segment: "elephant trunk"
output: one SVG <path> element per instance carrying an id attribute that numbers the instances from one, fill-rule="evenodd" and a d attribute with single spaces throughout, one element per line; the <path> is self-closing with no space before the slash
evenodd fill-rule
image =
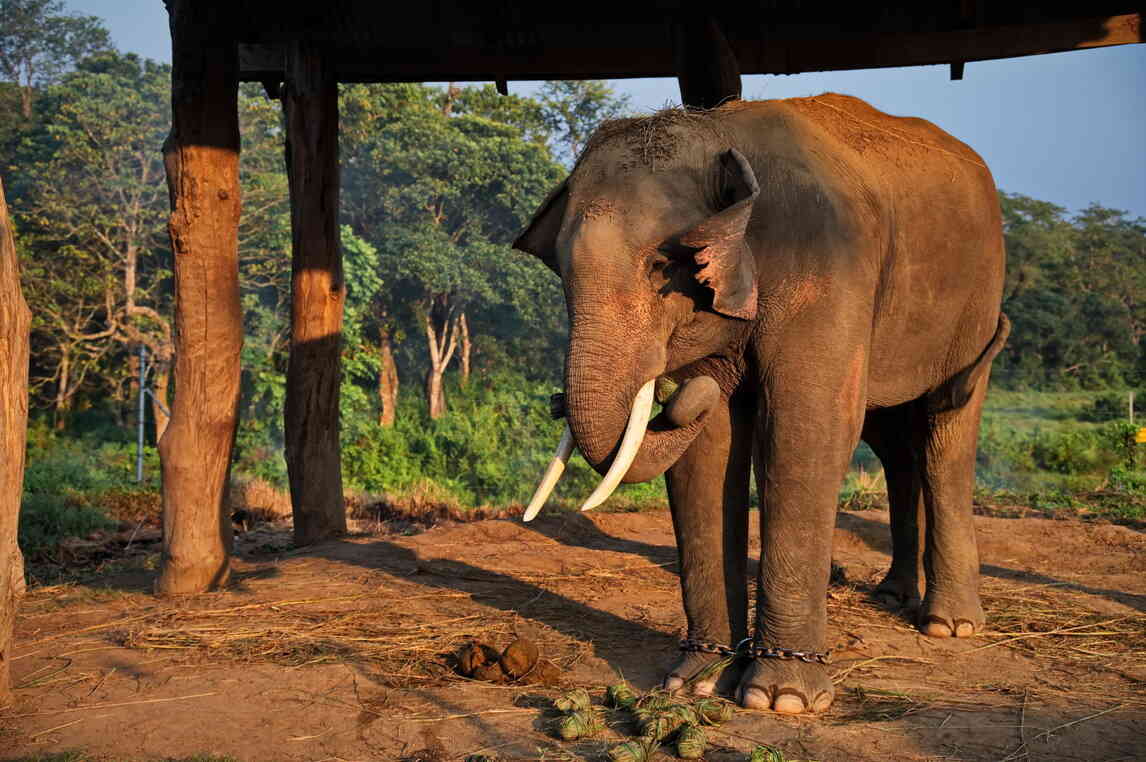
<path id="1" fill-rule="evenodd" d="M 661 475 L 680 458 L 706 423 L 709 412 L 720 400 L 722 392 L 716 381 L 707 374 L 686 378 L 666 402 L 663 411 L 650 421 L 656 379 L 666 366 L 662 355 L 649 357 L 626 370 L 617 360 L 626 353 L 601 351 L 599 343 L 584 341 L 575 324 L 566 364 L 566 391 L 562 408 L 567 424 L 564 435 L 523 516 L 527 522 L 537 515 L 563 472 L 575 444 L 592 467 L 605 477 L 582 507 L 584 511 L 603 503 L 621 482 L 644 482 Z"/>
<path id="2" fill-rule="evenodd" d="M 575 328 L 566 365 L 566 412 L 568 424 L 576 444 L 592 467 L 602 474 L 609 472 L 623 447 L 624 433 L 636 431 L 630 422 L 634 415 L 634 403 L 642 398 L 642 389 L 651 398 L 651 384 L 664 369 L 663 355 L 623 364 L 617 360 L 626 353 L 594 351 L 591 347 L 598 346 L 580 339 Z M 690 378 L 679 388 L 674 399 L 666 402 L 666 409 L 646 424 L 633 460 L 617 480 L 630 483 L 646 481 L 660 475 L 678 460 L 705 424 L 708 412 L 719 400 L 719 388 L 711 378 Z"/>

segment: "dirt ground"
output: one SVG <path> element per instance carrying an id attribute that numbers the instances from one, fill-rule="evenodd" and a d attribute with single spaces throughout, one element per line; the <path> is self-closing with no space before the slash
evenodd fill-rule
<path id="1" fill-rule="evenodd" d="M 112 573 L 91 584 L 32 590 L 18 620 L 14 677 L 19 703 L 0 717 L 0 753 L 8 759 L 76 748 L 104 758 L 143 759 L 214 753 L 245 760 L 448 760 L 482 752 L 503 759 L 600 759 L 630 728 L 613 714 L 606 733 L 589 741 L 562 743 L 551 733 L 553 688 L 486 684 L 455 675 L 450 654 L 474 636 L 504 646 L 515 633 L 530 635 L 565 671 L 569 684 L 589 687 L 596 697 L 621 674 L 641 691 L 655 687 L 671 660 L 684 624 L 675 572 L 675 551 L 668 513 L 655 513 L 548 515 L 528 525 L 509 519 L 442 525 L 417 534 L 382 530 L 300 551 L 286 551 L 285 529 L 260 528 L 243 536 L 234 586 L 223 592 L 166 602 L 147 594 L 153 573 L 141 570 Z M 1140 526 L 977 516 L 989 633 L 966 641 L 934 641 L 918 635 L 903 616 L 881 610 L 867 598 L 889 561 L 887 514 L 877 510 L 840 513 L 833 555 L 844 571 L 828 595 L 838 701 L 823 717 L 795 718 L 742 710 L 710 740 L 709 760 L 743 760 L 756 742 L 781 748 L 788 760 L 1146 760 L 1146 537 Z"/>

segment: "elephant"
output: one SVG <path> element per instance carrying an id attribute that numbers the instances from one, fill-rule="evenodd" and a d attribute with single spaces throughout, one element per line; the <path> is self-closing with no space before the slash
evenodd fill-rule
<path id="1" fill-rule="evenodd" d="M 985 627 L 971 505 L 979 423 L 991 365 L 1010 332 L 1001 304 L 1005 258 L 999 205 L 992 175 L 976 152 L 925 120 L 887 115 L 857 98 L 831 93 L 808 98 L 728 103 L 711 110 L 673 109 L 601 124 L 568 176 L 541 205 L 513 246 L 537 257 L 561 278 L 571 327 L 564 371 L 566 434 L 525 516 L 530 519 L 548 496 L 575 446 L 604 479 L 583 508 L 599 505 L 620 482 L 640 482 L 665 474 L 677 547 L 687 637 L 663 687 L 711 694 L 717 683 L 712 662 L 732 653 L 750 660 L 733 690 L 742 706 L 795 714 L 826 711 L 835 696 L 826 665 L 826 598 L 839 491 L 856 446 L 865 440 L 885 466 L 893 550 L 890 568 L 875 593 L 886 604 L 916 608 L 919 629 L 930 637 L 968 637 Z M 759 488 L 761 545 L 755 614 L 749 630 L 747 545 L 750 468 Z M 655 401 L 664 408 L 649 420 Z"/>

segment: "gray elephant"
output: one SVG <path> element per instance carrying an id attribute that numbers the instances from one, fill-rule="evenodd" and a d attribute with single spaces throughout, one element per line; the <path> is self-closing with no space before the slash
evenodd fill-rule
<path id="1" fill-rule="evenodd" d="M 933 637 L 968 637 L 983 628 L 971 505 L 978 426 L 992 361 L 1010 328 L 1000 308 L 1005 263 L 1000 214 L 992 176 L 976 152 L 924 120 L 889 116 L 852 97 L 830 94 L 784 101 L 733 102 L 711 111 L 668 110 L 648 117 L 608 122 L 595 133 L 568 179 L 551 194 L 514 245 L 538 257 L 562 278 L 571 326 L 565 373 L 566 434 L 527 514 L 530 519 L 548 495 L 574 445 L 605 479 L 584 507 L 602 502 L 620 481 L 644 481 L 665 473 L 677 542 L 688 637 L 664 687 L 711 693 L 717 680 L 705 667 L 737 644 L 752 660 L 736 689 L 740 704 L 790 713 L 825 710 L 834 696 L 825 664 L 826 598 L 838 493 L 851 456 L 862 437 L 886 467 L 894 558 L 877 594 L 894 605 L 917 607 L 920 630 Z M 750 466 L 760 487 L 762 548 L 755 619 L 749 628 L 746 563 Z M 649 421 L 657 388 L 665 408 Z"/>

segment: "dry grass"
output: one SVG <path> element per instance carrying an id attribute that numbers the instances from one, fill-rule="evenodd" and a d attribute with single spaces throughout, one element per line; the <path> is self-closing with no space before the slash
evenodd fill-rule
<path id="1" fill-rule="evenodd" d="M 348 661 L 364 665 L 391 687 L 464 679 L 454 673 L 453 655 L 463 643 L 473 640 L 505 644 L 512 639 L 519 620 L 515 612 L 476 611 L 469 594 L 448 590 L 429 591 L 417 585 L 397 581 L 366 593 L 310 599 L 276 600 L 223 608 L 161 607 L 124 627 L 110 630 L 108 638 L 121 646 L 159 652 L 182 652 L 190 659 L 252 663 L 264 662 L 292 666 Z M 584 657 L 589 646 L 543 627 L 533 625 L 542 653 L 565 671 Z"/>
<path id="2" fill-rule="evenodd" d="M 290 517 L 292 513 L 289 493 L 278 489 L 262 478 L 232 480 L 230 492 L 231 508 L 235 511 L 246 510 L 255 521 L 270 522 Z"/>
<path id="3" fill-rule="evenodd" d="M 1027 585 L 990 579 L 983 584 L 982 599 L 991 629 L 980 638 L 986 642 L 960 655 L 968 659 L 990 649 L 1001 647 L 1017 651 L 1053 669 L 1060 677 L 1040 681 L 1030 692 L 1108 701 L 1112 698 L 1111 676 L 1124 683 L 1122 703 L 1146 707 L 1146 682 L 1139 677 L 1146 671 L 1146 613 L 1132 613 L 1116 615 L 1098 613 L 1086 607 L 1078 595 L 1059 585 Z"/>
<path id="4" fill-rule="evenodd" d="M 1146 707 L 1146 682 L 1139 677 L 1146 671 L 1146 613 L 1100 614 L 1087 607 L 1085 599 L 1062 585 L 1030 584 L 1007 580 L 984 579 L 981 594 L 989 629 L 966 644 L 967 648 L 948 654 L 938 654 L 932 659 L 890 655 L 842 659 L 832 678 L 838 684 L 848 678 L 877 679 L 891 675 L 902 678 L 904 665 L 915 663 L 934 664 L 937 660 L 991 658 L 990 650 L 1004 647 L 1037 661 L 1046 677 L 1022 688 L 1002 683 L 949 686 L 951 695 L 973 693 L 985 703 L 1012 704 L 1016 692 L 1077 702 L 1082 699 L 1102 703 L 1117 699 L 1124 705 Z M 829 597 L 829 619 L 846 634 L 850 631 L 878 632 L 882 630 L 914 631 L 913 624 L 907 616 L 879 610 L 869 601 L 867 586 L 833 587 Z M 868 688 L 863 696 L 849 696 L 863 705 L 848 714 L 858 719 L 901 710 L 918 711 L 920 699 L 904 695 L 883 695 Z M 1123 686 L 1112 693 L 1112 679 Z"/>

